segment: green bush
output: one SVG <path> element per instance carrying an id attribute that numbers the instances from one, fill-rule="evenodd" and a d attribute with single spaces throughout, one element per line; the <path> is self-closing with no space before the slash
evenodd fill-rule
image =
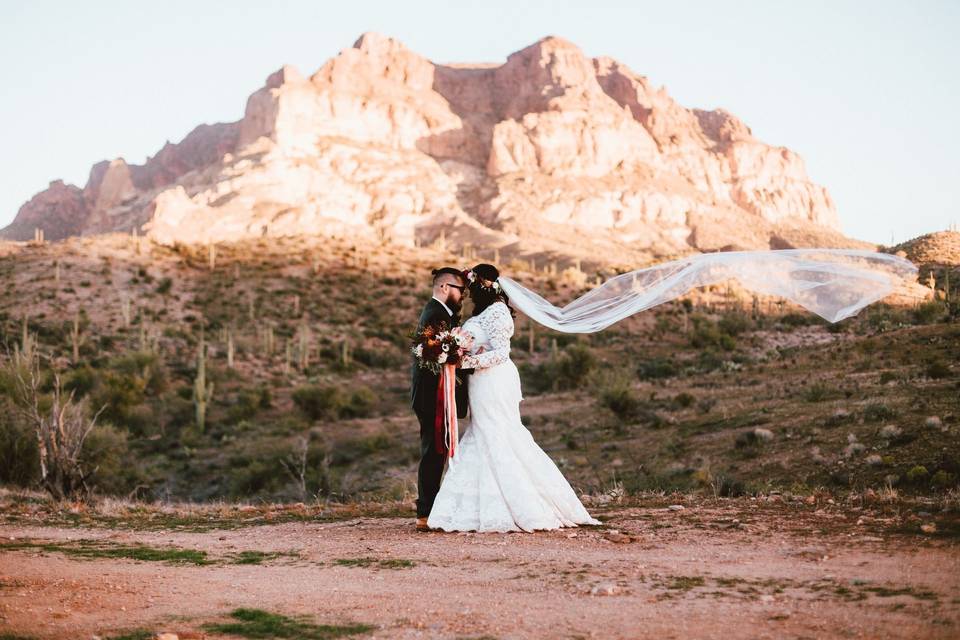
<path id="1" fill-rule="evenodd" d="M 928 471 L 924 465 L 917 465 L 908 470 L 906 476 L 908 481 L 912 483 L 920 483 L 926 481 L 929 475 Z"/>
<path id="2" fill-rule="evenodd" d="M 367 417 L 373 414 L 377 399 L 373 391 L 367 387 L 359 387 L 347 393 L 334 386 L 306 385 L 296 388 L 292 395 L 294 404 L 310 418 L 314 420 L 334 420 L 342 418 L 352 418 Z"/>
<path id="3" fill-rule="evenodd" d="M 129 493 L 143 478 L 140 467 L 129 448 L 126 432 L 108 424 L 97 424 L 85 439 L 81 453 L 80 461 L 87 474 L 87 483 L 92 490 L 113 495 Z"/>
<path id="4" fill-rule="evenodd" d="M 934 487 L 945 489 L 956 485 L 957 479 L 955 475 L 945 470 L 941 469 L 934 474 L 931 479 L 931 483 Z"/>
<path id="5" fill-rule="evenodd" d="M 84 365 L 71 371 L 64 377 L 63 388 L 68 391 L 73 391 L 77 398 L 84 396 L 90 393 L 96 385 L 98 373 L 88 365 Z"/>
<path id="6" fill-rule="evenodd" d="M 296 406 L 310 418 L 315 420 L 338 418 L 344 402 L 343 393 L 336 387 L 312 385 L 305 385 L 295 389 L 292 394 L 292 398 Z"/>
<path id="7" fill-rule="evenodd" d="M 890 419 L 895 417 L 896 413 L 884 404 L 875 402 L 867 404 L 863 410 L 864 420 L 871 422 L 877 422 Z"/>
<path id="8" fill-rule="evenodd" d="M 597 364 L 596 359 L 591 351 L 587 346 L 580 344 L 573 344 L 565 348 L 557 360 L 556 367 L 556 381 L 559 389 L 572 389 L 582 386 L 595 369 Z"/>
<path id="9" fill-rule="evenodd" d="M 826 386 L 821 383 L 814 383 L 804 390 L 803 395 L 804 399 L 809 402 L 820 402 L 828 398 L 830 391 Z"/>
<path id="10" fill-rule="evenodd" d="M 642 380 L 664 379 L 676 376 L 679 372 L 678 365 L 670 358 L 654 358 L 640 362 L 637 368 L 637 375 Z"/>
<path id="11" fill-rule="evenodd" d="M 28 486 L 34 483 L 39 477 L 39 459 L 35 434 L 17 416 L 12 403 L 0 397 L 0 483 L 21 486 Z"/>
<path id="12" fill-rule="evenodd" d="M 912 312 L 913 319 L 916 324 L 929 324 L 938 322 L 944 319 L 948 308 L 940 301 L 933 300 L 919 304 Z"/>
<path id="13" fill-rule="evenodd" d="M 643 408 L 643 404 L 634 391 L 630 387 L 623 385 L 615 385 L 601 390 L 598 399 L 601 406 L 609 410 L 621 420 L 630 421 L 635 420 L 642 412 Z"/>
<path id="14" fill-rule="evenodd" d="M 692 406 L 696 400 L 694 396 L 686 392 L 682 392 L 673 398 L 673 403 L 677 406 L 683 408 L 688 408 Z"/>
<path id="15" fill-rule="evenodd" d="M 720 328 L 718 324 L 699 314 L 695 314 L 690 317 L 694 326 L 690 336 L 690 342 L 692 346 L 697 348 L 712 347 L 718 347 L 724 350 L 729 351 L 735 349 L 736 342 L 733 336 Z"/>
<path id="16" fill-rule="evenodd" d="M 811 314 L 794 312 L 790 312 L 779 318 L 779 321 L 782 325 L 793 328 L 815 324 L 817 321 L 818 317 Z"/>
<path id="17" fill-rule="evenodd" d="M 347 418 L 357 418 L 368 417 L 373 414 L 373 411 L 376 404 L 376 397 L 373 391 L 366 387 L 359 387 L 351 391 L 341 409 L 340 416 Z"/>
<path id="18" fill-rule="evenodd" d="M 752 323 L 748 315 L 737 313 L 727 313 L 722 316 L 717 325 L 718 329 L 722 332 L 727 334 L 733 338 L 751 329 Z"/>
<path id="19" fill-rule="evenodd" d="M 934 361 L 929 363 L 926 368 L 926 376 L 932 379 L 941 379 L 949 377 L 951 372 L 949 366 L 945 363 L 939 360 Z"/>
<path id="20" fill-rule="evenodd" d="M 408 352 L 399 350 L 393 346 L 381 349 L 369 349 L 362 347 L 358 347 L 353 351 L 352 356 L 356 361 L 369 367 L 381 369 L 391 369 L 399 366 L 408 361 Z"/>

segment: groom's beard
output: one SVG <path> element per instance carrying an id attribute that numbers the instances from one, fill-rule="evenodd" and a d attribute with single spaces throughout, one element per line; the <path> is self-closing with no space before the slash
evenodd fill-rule
<path id="1" fill-rule="evenodd" d="M 454 302 L 452 299 L 448 298 L 446 304 L 450 310 L 456 314 L 460 312 L 462 307 L 462 301 Z"/>

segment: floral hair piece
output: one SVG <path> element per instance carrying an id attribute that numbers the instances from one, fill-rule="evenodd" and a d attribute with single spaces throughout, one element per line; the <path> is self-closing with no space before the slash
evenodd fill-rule
<path id="1" fill-rule="evenodd" d="M 467 281 L 472 284 L 476 284 L 478 287 L 487 291 L 493 291 L 500 294 L 501 288 L 498 280 L 493 280 L 491 286 L 485 286 L 483 283 L 483 279 L 479 278 L 477 274 L 472 270 L 464 270 L 464 276 Z"/>

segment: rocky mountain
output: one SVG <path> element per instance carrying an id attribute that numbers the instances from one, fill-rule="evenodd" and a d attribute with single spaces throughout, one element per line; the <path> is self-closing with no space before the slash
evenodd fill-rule
<path id="1" fill-rule="evenodd" d="M 723 109 L 708 111 L 681 106 L 665 91 L 613 59 L 588 57 L 570 42 L 551 36 L 509 56 L 504 64 L 435 64 L 391 38 L 369 32 L 307 78 L 288 65 L 269 76 L 265 85 L 248 98 L 244 117 L 237 122 L 198 126 L 177 144 L 168 143 L 142 165 L 130 165 L 120 158 L 95 164 L 83 189 L 57 181 L 22 206 L 13 223 L 0 232 L 7 239 L 29 239 L 41 227 L 47 239 L 136 229 L 163 243 L 200 242 L 309 233 L 378 239 L 411 245 L 436 242 L 507 248 L 521 241 L 526 249 L 589 256 L 636 251 L 664 254 L 721 249 L 808 246 L 873 246 L 842 236 L 834 203 L 826 189 L 809 181 L 802 159 L 791 150 L 757 141 L 748 126 Z"/>

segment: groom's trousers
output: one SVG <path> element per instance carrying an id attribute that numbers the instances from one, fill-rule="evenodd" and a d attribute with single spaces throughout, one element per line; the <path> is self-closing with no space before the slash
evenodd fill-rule
<path id="1" fill-rule="evenodd" d="M 434 432 L 435 412 L 426 411 L 418 407 L 415 411 L 420 424 L 421 456 L 418 471 L 418 480 L 417 517 L 425 517 L 429 515 L 440 486 L 445 460 L 444 455 L 438 452 L 436 448 Z"/>

